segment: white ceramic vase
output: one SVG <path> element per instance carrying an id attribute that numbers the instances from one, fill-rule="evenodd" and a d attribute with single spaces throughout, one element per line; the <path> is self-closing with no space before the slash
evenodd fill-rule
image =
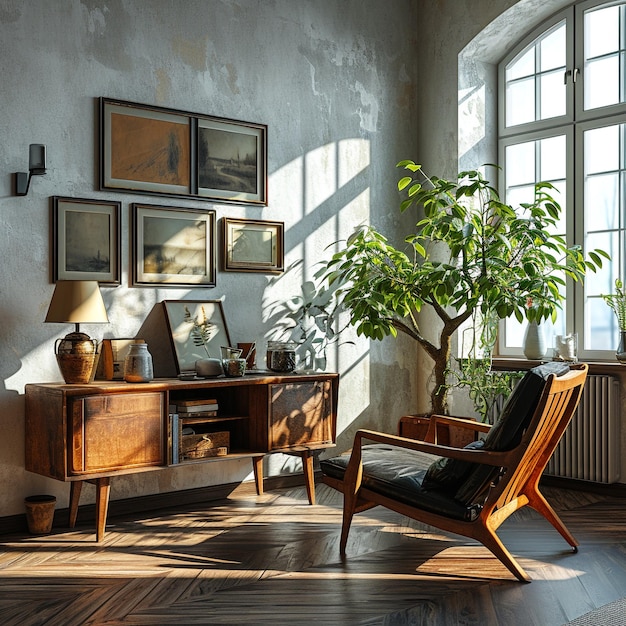
<path id="1" fill-rule="evenodd" d="M 532 360 L 540 360 L 545 356 L 547 349 L 546 342 L 542 326 L 534 322 L 529 322 L 525 332 L 523 344 L 523 352 L 527 359 Z"/>

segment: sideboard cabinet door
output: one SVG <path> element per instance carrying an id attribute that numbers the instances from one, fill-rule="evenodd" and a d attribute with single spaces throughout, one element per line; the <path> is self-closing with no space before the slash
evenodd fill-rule
<path id="1" fill-rule="evenodd" d="M 327 380 L 297 383 L 274 384 L 270 385 L 270 406 L 269 410 L 270 442 L 269 450 L 278 450 L 292 447 L 325 444 L 331 444 L 333 439 L 333 422 L 332 389 L 331 382 Z"/>
<path id="2" fill-rule="evenodd" d="M 165 394 L 159 392 L 145 393 L 111 394 L 70 399 L 68 406 L 70 452 L 68 456 L 68 473 L 72 475 L 153 466 L 167 465 L 166 453 L 167 433 L 166 427 Z"/>

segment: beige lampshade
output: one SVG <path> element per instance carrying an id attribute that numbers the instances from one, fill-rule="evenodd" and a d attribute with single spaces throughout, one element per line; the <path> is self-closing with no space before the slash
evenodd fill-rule
<path id="1" fill-rule="evenodd" d="M 73 323 L 105 323 L 109 322 L 106 310 L 97 281 L 58 281 L 53 294 L 46 317 L 44 322 Z"/>

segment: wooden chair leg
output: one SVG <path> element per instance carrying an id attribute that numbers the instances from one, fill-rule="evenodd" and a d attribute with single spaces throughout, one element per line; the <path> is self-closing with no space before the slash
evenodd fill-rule
<path id="1" fill-rule="evenodd" d="M 263 482 L 263 455 L 258 457 L 253 457 L 252 460 L 253 468 L 256 490 L 257 495 L 261 495 L 264 493 Z"/>
<path id="2" fill-rule="evenodd" d="M 313 506 L 316 502 L 314 474 L 314 458 L 310 451 L 308 450 L 300 453 L 302 460 L 303 469 L 307 493 L 309 503 Z"/>
<path id="3" fill-rule="evenodd" d="M 96 539 L 98 543 L 104 538 L 110 493 L 110 478 L 108 477 L 96 479 Z"/>
<path id="4" fill-rule="evenodd" d="M 559 533 L 572 548 L 577 552 L 579 543 L 578 542 L 569 531 L 548 502 L 538 490 L 536 490 L 528 496 L 529 500 L 529 505 L 544 517 Z"/>
<path id="5" fill-rule="evenodd" d="M 502 543 L 494 531 L 483 525 L 480 532 L 474 537 L 479 541 L 499 559 L 516 578 L 522 582 L 530 583 L 531 579 L 522 567 L 518 563 Z"/>
<path id="6" fill-rule="evenodd" d="M 340 552 L 341 556 L 345 556 L 348 538 L 349 533 L 352 519 L 354 515 L 354 509 L 351 505 L 347 498 L 344 496 L 343 518 L 340 542 Z"/>

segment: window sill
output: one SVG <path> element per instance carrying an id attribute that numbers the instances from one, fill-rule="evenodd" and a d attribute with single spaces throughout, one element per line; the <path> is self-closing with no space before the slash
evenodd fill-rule
<path id="1" fill-rule="evenodd" d="M 520 357 L 493 357 L 492 362 L 492 368 L 497 371 L 514 370 L 526 370 L 548 361 L 530 360 Z M 623 365 L 616 361 L 583 361 L 589 365 L 589 374 L 592 375 L 606 374 L 626 377 L 626 366 Z"/>

